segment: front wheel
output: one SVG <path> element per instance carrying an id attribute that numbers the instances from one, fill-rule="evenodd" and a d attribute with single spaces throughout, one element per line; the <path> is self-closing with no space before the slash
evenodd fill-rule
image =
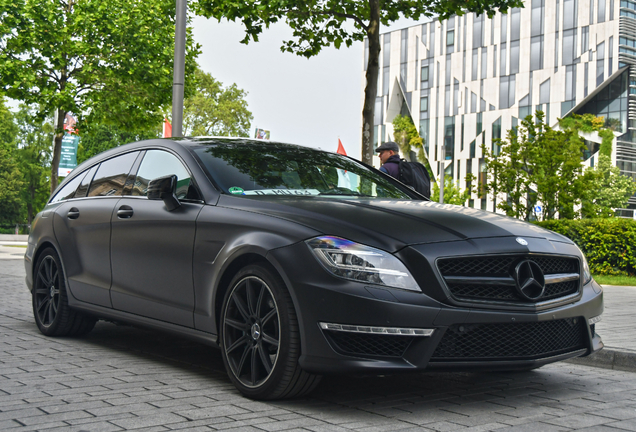
<path id="1" fill-rule="evenodd" d="M 96 323 L 96 319 L 72 310 L 68 305 L 68 300 L 63 269 L 59 257 L 54 249 L 48 247 L 40 255 L 35 265 L 32 299 L 33 312 L 36 323 L 42 333 L 49 336 L 73 336 L 85 334 L 91 331 Z"/>
<path id="2" fill-rule="evenodd" d="M 269 269 L 260 265 L 250 265 L 239 272 L 233 279 L 224 300 L 221 318 L 220 341 L 224 363 L 229 376 L 239 391 L 250 398 L 264 400 L 295 397 L 308 393 L 319 384 L 320 377 L 301 370 L 298 361 L 300 354 L 300 337 L 297 318 L 290 296 L 281 278 Z"/>

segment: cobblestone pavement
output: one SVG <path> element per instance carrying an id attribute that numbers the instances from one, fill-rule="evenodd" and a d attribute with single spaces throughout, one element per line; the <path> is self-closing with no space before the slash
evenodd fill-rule
<path id="1" fill-rule="evenodd" d="M 310 397 L 298 400 L 263 403 L 246 400 L 234 389 L 223 369 L 220 353 L 213 348 L 164 334 L 100 321 L 91 335 L 81 338 L 48 338 L 40 334 L 31 317 L 30 296 L 25 287 L 23 263 L 18 259 L 0 259 L 0 431 L 52 430 L 57 431 L 113 431 L 130 430 L 153 431 L 183 430 L 196 431 L 228 430 L 241 431 L 312 431 L 317 432 L 364 431 L 563 431 L 572 430 L 607 431 L 636 430 L 636 374 L 564 363 L 547 366 L 535 371 L 519 373 L 432 373 L 379 377 L 327 377 Z"/>

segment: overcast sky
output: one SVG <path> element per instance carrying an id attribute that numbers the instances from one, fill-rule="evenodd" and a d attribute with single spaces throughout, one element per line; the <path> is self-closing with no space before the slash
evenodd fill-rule
<path id="1" fill-rule="evenodd" d="M 256 127 L 270 130 L 272 140 L 294 143 L 336 152 L 339 137 L 348 155 L 359 159 L 361 154 L 361 122 L 363 81 L 363 42 L 356 43 L 350 48 L 326 48 L 318 55 L 310 59 L 279 51 L 282 42 L 291 38 L 291 30 L 284 24 L 278 24 L 266 29 L 257 42 L 245 45 L 238 42 L 245 36 L 242 24 L 195 17 L 193 23 L 195 40 L 202 46 L 202 53 L 197 60 L 203 69 L 225 85 L 234 83 L 249 93 L 247 97 L 248 106 L 254 117 L 251 132 L 252 138 Z M 389 28 L 382 28 L 381 32 L 409 26 L 416 23 L 402 19 Z"/>

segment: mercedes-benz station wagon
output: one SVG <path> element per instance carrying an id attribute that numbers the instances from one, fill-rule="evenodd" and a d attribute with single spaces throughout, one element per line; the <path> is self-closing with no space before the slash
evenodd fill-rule
<path id="1" fill-rule="evenodd" d="M 343 373 L 381 374 L 433 370 L 528 370 L 557 361 L 591 354 L 604 346 L 594 328 L 603 311 L 602 289 L 592 278 L 584 255 L 570 239 L 530 224 L 482 210 L 434 203 L 384 173 L 348 157 L 305 147 L 257 140 L 221 138 L 152 139 L 111 149 L 79 165 L 60 185 L 33 223 L 25 259 L 28 288 L 31 292 L 35 321 L 43 334 L 51 336 L 81 335 L 89 332 L 100 318 L 168 331 L 218 346 L 230 379 L 242 394 L 255 399 L 287 398 L 309 393 L 318 383 L 321 375 Z"/>

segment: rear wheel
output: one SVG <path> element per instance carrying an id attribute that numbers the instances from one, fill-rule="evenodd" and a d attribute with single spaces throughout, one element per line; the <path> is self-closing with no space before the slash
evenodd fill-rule
<path id="1" fill-rule="evenodd" d="M 95 318 L 84 315 L 69 308 L 64 275 L 60 259 L 55 250 L 47 247 L 39 257 L 36 264 L 34 274 L 34 284 L 32 294 L 32 302 L 35 321 L 42 333 L 49 336 L 71 336 L 85 334 L 92 330 L 96 322 Z"/>
<path id="2" fill-rule="evenodd" d="M 232 281 L 224 300 L 221 318 L 221 329 L 220 342 L 224 363 L 229 376 L 239 391 L 251 398 L 264 400 L 296 397 L 307 393 L 314 389 L 320 381 L 320 377 L 301 370 L 298 361 L 300 354 L 300 337 L 297 318 L 290 296 L 280 277 L 266 267 L 259 265 L 250 265 L 238 273 Z"/>

